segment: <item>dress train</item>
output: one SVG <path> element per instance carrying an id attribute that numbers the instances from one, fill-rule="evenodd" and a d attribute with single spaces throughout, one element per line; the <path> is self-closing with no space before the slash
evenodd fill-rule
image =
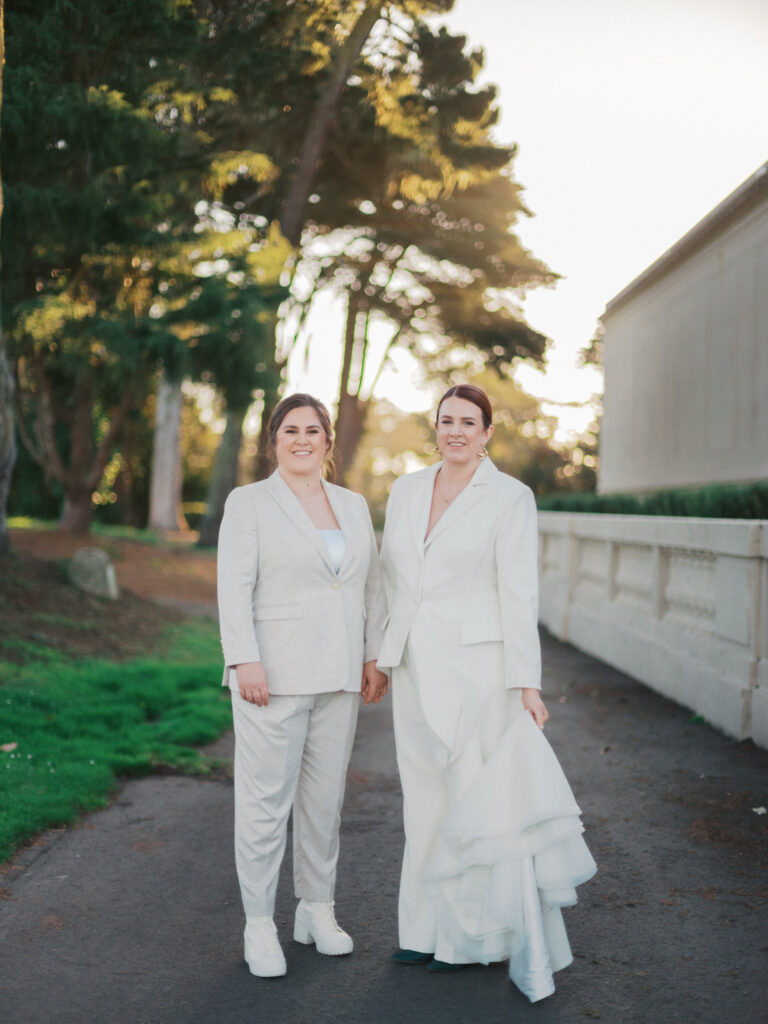
<path id="1" fill-rule="evenodd" d="M 476 739 L 445 767 L 451 797 L 428 874 L 441 894 L 437 928 L 462 960 L 486 963 L 509 958 L 509 977 L 533 1003 L 554 992 L 553 973 L 571 963 L 572 956 L 560 909 L 576 903 L 576 887 L 595 874 L 596 865 L 584 841 L 579 809 L 558 760 L 544 736 L 527 712 L 519 715 L 508 727 L 484 762 Z"/>

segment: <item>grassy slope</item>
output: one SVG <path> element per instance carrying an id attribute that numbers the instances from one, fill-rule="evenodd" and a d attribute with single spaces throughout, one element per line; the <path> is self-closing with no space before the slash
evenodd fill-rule
<path id="1" fill-rule="evenodd" d="M 229 704 L 220 687 L 220 651 L 215 624 L 205 621 L 185 622 L 175 613 L 127 595 L 114 605 L 79 594 L 66 583 L 60 566 L 17 556 L 0 564 L 0 811 L 0 862 L 9 857 L 17 846 L 43 828 L 73 822 L 82 811 L 104 806 L 118 774 L 144 774 L 166 765 L 185 772 L 208 770 L 194 746 L 215 739 L 230 722 Z"/>

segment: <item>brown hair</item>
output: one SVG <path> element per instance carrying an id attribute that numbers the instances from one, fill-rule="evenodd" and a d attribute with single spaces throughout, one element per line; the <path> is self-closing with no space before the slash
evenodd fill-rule
<path id="1" fill-rule="evenodd" d="M 440 409 L 444 401 L 451 397 L 455 397 L 467 400 L 476 406 L 481 410 L 484 429 L 488 429 L 492 423 L 492 406 L 488 396 L 479 386 L 468 384 L 459 384 L 451 387 L 443 394 L 438 405 L 435 420 L 436 425 L 439 418 Z"/>
<path id="2" fill-rule="evenodd" d="M 286 416 L 295 409 L 306 407 L 312 408 L 316 413 L 326 436 L 327 444 L 327 452 L 323 467 L 328 468 L 333 466 L 333 457 L 332 453 L 334 442 L 333 430 L 330 415 L 326 406 L 312 395 L 305 393 L 297 393 L 286 397 L 280 401 L 271 414 L 268 426 L 268 434 L 267 451 L 273 464 L 276 462 L 275 450 L 277 433 Z"/>

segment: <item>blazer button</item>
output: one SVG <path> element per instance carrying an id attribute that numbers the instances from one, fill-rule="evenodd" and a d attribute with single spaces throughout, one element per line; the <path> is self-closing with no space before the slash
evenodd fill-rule
<path id="1" fill-rule="evenodd" d="M 339 589 L 340 585 L 338 582 L 334 582 L 332 585 L 332 589 L 337 590 Z"/>

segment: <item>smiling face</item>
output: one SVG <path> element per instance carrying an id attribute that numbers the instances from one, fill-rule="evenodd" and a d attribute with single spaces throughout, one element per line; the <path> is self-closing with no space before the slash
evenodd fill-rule
<path id="1" fill-rule="evenodd" d="M 292 475 L 313 476 L 320 475 L 325 458 L 330 448 L 330 443 L 317 413 L 311 406 L 300 406 L 286 413 L 275 435 L 275 454 L 279 469 Z"/>
<path id="2" fill-rule="evenodd" d="M 472 402 L 456 396 L 452 396 L 443 400 L 439 410 L 436 426 L 436 443 L 445 464 L 463 465 L 468 463 L 475 465 L 493 431 L 493 427 L 484 428 L 482 410 Z"/>

